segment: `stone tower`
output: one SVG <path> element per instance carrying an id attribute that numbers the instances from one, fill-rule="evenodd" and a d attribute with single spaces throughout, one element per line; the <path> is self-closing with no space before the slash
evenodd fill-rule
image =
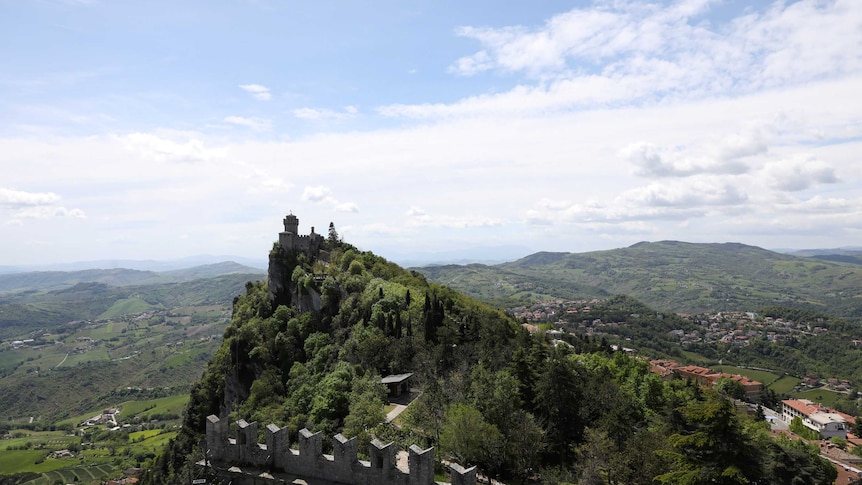
<path id="1" fill-rule="evenodd" d="M 283 221 L 284 225 L 284 232 L 293 234 L 298 236 L 298 219 L 294 214 L 290 214 L 285 217 Z"/>
<path id="2" fill-rule="evenodd" d="M 283 219 L 284 227 L 284 231 L 279 233 L 279 242 L 283 250 L 298 252 L 303 252 L 316 257 L 323 243 L 323 237 L 314 232 L 314 227 L 312 227 L 309 235 L 300 235 L 298 231 L 298 219 L 294 214 L 289 214 Z"/>

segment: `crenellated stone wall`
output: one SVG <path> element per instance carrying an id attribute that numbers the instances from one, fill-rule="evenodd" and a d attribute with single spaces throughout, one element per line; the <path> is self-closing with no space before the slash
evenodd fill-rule
<path id="1" fill-rule="evenodd" d="M 229 438 L 228 423 L 211 414 L 207 419 L 206 439 L 207 447 L 207 460 L 214 471 L 223 473 L 236 483 L 262 484 L 271 485 L 291 482 L 277 476 L 279 472 L 303 478 L 350 485 L 434 485 L 434 448 L 423 450 L 414 445 L 408 449 L 408 470 L 397 467 L 395 443 L 384 444 L 375 438 L 369 445 L 369 461 L 357 460 L 357 438 L 348 439 L 339 433 L 333 439 L 333 454 L 322 454 L 322 434 L 303 429 L 299 433 L 298 450 L 291 449 L 287 429 L 271 424 L 265 427 L 266 443 L 257 443 L 258 424 L 239 420 L 236 424 L 236 438 Z M 466 469 L 454 463 L 450 468 L 452 485 L 476 485 L 476 467 Z"/>

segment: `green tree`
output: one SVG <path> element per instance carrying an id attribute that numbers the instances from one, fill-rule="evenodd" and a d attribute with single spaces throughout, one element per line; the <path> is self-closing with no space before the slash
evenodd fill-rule
<path id="1" fill-rule="evenodd" d="M 363 377 L 355 378 L 352 383 L 352 387 L 349 399 L 349 413 L 345 419 L 343 433 L 350 437 L 356 436 L 361 444 L 370 441 L 373 430 L 383 423 L 385 416 L 383 410 L 384 402 L 383 397 L 386 393 L 386 389 L 376 374 L 369 374 Z"/>
<path id="2" fill-rule="evenodd" d="M 832 485 L 837 477 L 837 471 L 831 463 L 819 456 L 819 450 L 817 446 L 798 439 L 791 439 L 783 435 L 774 440 L 770 439 L 761 440 L 761 448 L 768 452 L 765 462 L 766 474 L 769 478 L 768 483 L 772 485 L 796 484 L 803 485 Z"/>
<path id="3" fill-rule="evenodd" d="M 735 399 L 743 399 L 745 396 L 745 390 L 743 385 L 738 381 L 725 377 L 723 377 L 718 379 L 715 385 L 715 389 L 724 396 Z"/>
<path id="4" fill-rule="evenodd" d="M 439 382 L 433 379 L 426 382 L 424 391 L 421 396 L 412 403 L 402 415 L 404 426 L 417 434 L 424 436 L 432 446 L 439 443 L 441 430 L 445 421 L 447 405 L 447 401 Z"/>
<path id="5" fill-rule="evenodd" d="M 341 242 L 338 232 L 336 230 L 333 222 L 329 223 L 327 242 L 328 241 L 332 247 L 333 246 Z"/>
<path id="6" fill-rule="evenodd" d="M 682 431 L 669 437 L 669 442 L 673 449 L 668 455 L 673 461 L 673 471 L 655 477 L 662 483 L 678 485 L 723 484 L 748 484 L 762 478 L 764 474 L 760 458 L 762 454 L 758 448 L 752 445 L 739 423 L 732 403 L 713 392 L 706 395 L 706 400 L 690 402 L 680 410 L 683 420 Z"/>
<path id="7" fill-rule="evenodd" d="M 479 410 L 467 404 L 455 404 L 448 409 L 445 416 L 445 423 L 441 431 L 440 440 L 440 448 L 461 464 L 475 464 L 486 470 L 496 470 L 501 463 L 503 447 L 503 438 L 496 426 L 486 422 Z"/>
<path id="8" fill-rule="evenodd" d="M 520 409 L 511 417 L 511 421 L 502 428 L 505 432 L 505 448 L 506 464 L 520 480 L 525 481 L 539 468 L 541 455 L 545 449 L 545 432 L 533 415 Z"/>
<path id="9" fill-rule="evenodd" d="M 483 365 L 475 367 L 471 374 L 471 380 L 470 393 L 472 397 L 472 403 L 490 423 L 502 429 L 512 422 L 513 416 L 521 409 L 521 402 L 519 394 L 519 383 L 506 369 L 493 373 Z"/>
<path id="10" fill-rule="evenodd" d="M 802 420 L 799 416 L 795 416 L 791 421 L 789 428 L 793 433 L 810 440 L 820 440 L 820 434 L 816 431 L 805 426 Z"/>
<path id="11" fill-rule="evenodd" d="M 584 386 L 583 370 L 579 364 L 564 356 L 556 356 L 545 363 L 543 371 L 536 382 L 534 406 L 536 414 L 545 424 L 547 447 L 547 451 L 553 463 L 568 463 L 573 461 L 576 443 L 582 442 L 585 424 L 581 411 Z"/>

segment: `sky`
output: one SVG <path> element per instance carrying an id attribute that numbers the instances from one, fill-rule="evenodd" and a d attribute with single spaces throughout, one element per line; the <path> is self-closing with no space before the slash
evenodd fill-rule
<path id="1" fill-rule="evenodd" d="M 829 248 L 861 245 L 862 221 L 862 4 L 859 0 L 742 1 L 732 0 L 628 1 L 371 0 L 367 1 L 223 0 L 0 0 L 0 266 L 111 259 L 171 259 L 210 253 L 265 259 L 288 213 L 298 216 L 301 232 L 325 233 L 331 221 L 345 241 L 396 261 L 421 253 L 449 253 L 469 249 L 492 255 L 499 250 L 580 252 L 625 247 L 640 241 L 739 242 L 769 248 Z"/>

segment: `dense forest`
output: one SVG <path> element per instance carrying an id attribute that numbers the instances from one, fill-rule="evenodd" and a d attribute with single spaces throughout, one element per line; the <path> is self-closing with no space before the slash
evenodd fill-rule
<path id="1" fill-rule="evenodd" d="M 482 475 L 500 478 L 509 483 L 662 484 L 831 484 L 836 470 L 805 442 L 771 437 L 767 423 L 739 412 L 727 396 L 680 380 L 666 381 L 649 372 L 649 363 L 611 350 L 607 343 L 583 336 L 555 346 L 542 337 L 532 336 L 506 314 L 343 242 L 331 227 L 330 235 L 319 257 L 287 252 L 276 245 L 271 254 L 270 283 L 247 283 L 244 293 L 234 300 L 232 319 L 221 347 L 192 391 L 181 433 L 142 478 L 146 484 L 188 483 L 203 472 L 193 464 L 200 459 L 205 417 L 211 415 L 287 426 L 294 436 L 303 427 L 331 436 L 338 432 L 365 440 L 372 436 L 406 447 L 415 444 L 437 448 L 437 458 L 478 466 Z M 400 427 L 383 424 L 385 388 L 379 382 L 382 375 L 411 372 L 421 393 L 402 416 Z M 280 279 L 277 292 L 270 288 L 274 271 Z"/>

